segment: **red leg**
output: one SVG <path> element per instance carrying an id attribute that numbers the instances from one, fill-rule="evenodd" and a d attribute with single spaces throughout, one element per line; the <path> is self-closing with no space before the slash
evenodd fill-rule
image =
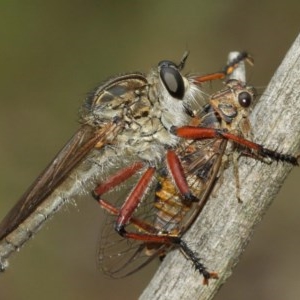
<path id="1" fill-rule="evenodd" d="M 155 170 L 155 168 L 151 167 L 149 167 L 143 175 L 138 182 L 125 201 L 123 205 L 120 210 L 119 214 L 116 220 L 116 225 L 115 229 L 116 229 L 118 233 L 122 235 L 123 229 L 124 231 L 124 226 L 129 222 L 132 215 L 135 210 L 139 204 L 147 189 L 148 188 L 154 174 Z"/>
<path id="2" fill-rule="evenodd" d="M 128 179 L 132 176 L 143 167 L 144 164 L 141 162 L 137 162 L 130 166 L 120 170 L 114 175 L 110 177 L 109 177 L 107 181 L 102 183 L 94 190 L 93 194 L 96 199 L 99 199 L 101 195 L 109 191 Z"/>
<path id="3" fill-rule="evenodd" d="M 260 151 L 263 147 L 260 145 L 235 135 L 227 132 L 223 130 L 212 128 L 197 127 L 189 126 L 182 126 L 184 127 L 176 128 L 172 128 L 173 131 L 177 136 L 188 139 L 193 139 L 198 140 L 196 139 L 215 138 L 225 138 L 250 149 L 252 149 L 256 151 Z"/>
<path id="4" fill-rule="evenodd" d="M 146 222 L 135 217 L 131 217 L 129 222 L 138 228 L 143 230 L 143 233 L 140 233 L 128 232 L 124 230 L 122 234 L 123 237 L 132 239 L 146 242 L 150 242 L 162 244 L 174 244 L 179 238 L 180 237 L 169 235 L 159 235 L 158 232 L 157 228 L 156 228 L 152 225 Z M 122 214 L 121 209 L 119 209 L 115 207 L 106 201 L 102 199 L 99 202 L 100 206 L 111 214 L 114 215 L 119 216 Z"/>
<path id="5" fill-rule="evenodd" d="M 224 138 L 232 141 L 237 144 L 241 145 L 251 150 L 257 151 L 257 153 L 263 157 L 268 157 L 276 161 L 284 161 L 292 164 L 293 165 L 298 165 L 297 157 L 287 154 L 283 154 L 263 147 L 263 146 L 250 141 L 243 138 L 219 129 L 188 126 L 184 126 L 179 128 L 173 127 L 172 130 L 173 133 L 178 136 L 187 139 L 193 139 L 198 140 L 196 139 L 215 138 Z"/>
<path id="6" fill-rule="evenodd" d="M 168 150 L 167 155 L 167 162 L 170 173 L 172 176 L 174 180 L 176 185 L 184 199 L 188 201 L 189 202 L 197 202 L 198 198 L 193 195 L 190 190 L 187 182 L 186 179 L 183 168 L 179 159 L 175 152 L 171 150 Z"/>
<path id="7" fill-rule="evenodd" d="M 93 191 L 93 195 L 95 199 L 108 211 L 113 214 L 117 214 L 118 216 L 116 220 L 116 229 L 118 233 L 122 234 L 124 227 L 128 222 L 131 218 L 134 211 L 138 206 L 150 183 L 155 171 L 155 168 L 149 167 L 140 179 L 125 201 L 121 209 L 117 213 L 112 206 L 100 198 L 103 193 L 107 192 L 128 179 L 135 174 L 139 170 L 143 167 L 143 162 L 138 162 L 130 166 L 121 170 L 111 177 L 105 182 L 100 185 Z"/>
<path id="8" fill-rule="evenodd" d="M 134 217 L 133 216 L 130 220 L 130 224 L 131 223 L 136 227 L 143 230 L 143 231 L 148 233 L 151 234 L 157 234 L 157 229 L 152 225 L 146 222 L 141 220 Z M 113 215 L 118 216 L 120 212 L 120 209 L 117 208 L 112 205 L 106 201 L 102 199 L 101 198 L 98 202 L 102 208 L 106 210 L 109 214 Z"/>

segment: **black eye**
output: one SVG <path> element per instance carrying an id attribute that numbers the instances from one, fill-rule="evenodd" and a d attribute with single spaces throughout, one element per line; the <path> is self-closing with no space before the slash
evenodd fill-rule
<path id="1" fill-rule="evenodd" d="M 185 91 L 184 82 L 182 76 L 179 71 L 177 66 L 172 62 L 168 61 L 163 61 L 159 63 L 160 73 L 160 77 L 165 87 L 171 96 L 178 99 L 183 99 Z"/>
<path id="2" fill-rule="evenodd" d="M 238 96 L 238 100 L 240 105 L 243 107 L 249 107 L 251 105 L 252 97 L 250 93 L 246 92 L 241 92 Z"/>

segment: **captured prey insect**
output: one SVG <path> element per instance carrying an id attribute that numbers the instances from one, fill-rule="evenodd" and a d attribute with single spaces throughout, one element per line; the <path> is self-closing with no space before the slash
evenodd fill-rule
<path id="1" fill-rule="evenodd" d="M 81 111 L 81 127 L 34 182 L 27 191 L 5 217 L 0 225 L 0 269 L 6 269 L 8 256 L 18 249 L 40 228 L 42 224 L 60 208 L 67 200 L 72 199 L 79 194 L 89 194 L 103 176 L 114 174 L 118 165 L 131 170 L 128 174 L 123 170 L 123 178 L 138 170 L 140 165 L 136 163 L 134 168 L 129 167 L 136 161 L 144 162 L 148 166 L 142 178 L 148 178 L 164 158 L 168 148 L 174 147 L 180 142 L 180 138 L 174 135 L 171 131 L 172 126 L 180 127 L 189 124 L 191 103 L 199 101 L 201 94 L 199 83 L 205 81 L 222 78 L 232 71 L 239 60 L 247 59 L 247 54 L 242 53 L 238 59 L 226 67 L 224 71 L 205 76 L 182 75 L 181 72 L 188 56 L 186 52 L 178 65 L 169 61 L 162 61 L 147 75 L 138 72 L 118 76 L 108 80 L 98 87 L 87 99 Z M 134 208 L 132 207 L 122 219 L 123 225 L 127 222 Z M 142 184 L 137 187 L 141 189 Z"/>
<path id="2" fill-rule="evenodd" d="M 122 171 L 114 178 L 99 185 L 94 192 L 96 198 L 101 206 L 110 214 L 109 221 L 109 227 L 105 227 L 103 234 L 103 240 L 100 246 L 99 259 L 105 273 L 113 277 L 122 277 L 133 273 L 158 256 L 164 256 L 170 249 L 179 248 L 187 258 L 191 260 L 194 266 L 204 277 L 204 284 L 208 284 L 209 278 L 217 278 L 217 273 L 208 271 L 196 254 L 182 237 L 198 216 L 206 202 L 217 180 L 221 175 L 228 161 L 232 160 L 236 177 L 237 188 L 239 192 L 238 165 L 238 157 L 244 155 L 264 161 L 282 161 L 298 166 L 297 158 L 288 154 L 283 154 L 266 148 L 251 141 L 251 127 L 248 117 L 255 95 L 254 89 L 237 80 L 229 80 L 224 89 L 212 95 L 209 100 L 209 104 L 204 107 L 202 112 L 192 119 L 190 125 L 179 128 L 172 127 L 173 133 L 185 139 L 175 148 L 169 150 L 166 155 L 166 159 L 162 167 L 155 172 L 153 168 L 146 179 L 141 177 L 140 190 L 134 188 L 131 193 L 121 205 L 105 200 L 102 195 L 114 186 L 124 180 Z M 126 172 L 137 167 L 142 168 L 144 164 L 136 162 Z M 151 189 L 151 184 L 156 186 L 155 192 L 146 194 L 146 190 Z M 120 235 L 115 234 L 114 228 Z"/>

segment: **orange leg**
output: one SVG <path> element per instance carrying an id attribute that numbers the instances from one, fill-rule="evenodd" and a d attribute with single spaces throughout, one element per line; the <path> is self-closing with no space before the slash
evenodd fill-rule
<path id="1" fill-rule="evenodd" d="M 186 202 L 199 202 L 198 198 L 193 195 L 190 190 L 187 182 L 186 179 L 183 168 L 179 159 L 175 152 L 171 150 L 170 149 L 167 153 L 167 161 L 168 167 L 177 187 L 179 190 L 183 198 Z"/>
<path id="2" fill-rule="evenodd" d="M 245 147 L 246 148 L 252 150 L 257 151 L 257 153 L 263 157 L 268 157 L 275 161 L 280 161 L 287 162 L 293 165 L 298 165 L 297 157 L 287 154 L 280 153 L 266 148 L 261 145 L 245 139 L 243 138 L 227 132 L 224 130 L 211 128 L 207 128 L 188 126 L 184 126 L 179 128 L 173 127 L 171 129 L 174 134 L 180 137 L 187 139 L 193 139 L 193 140 L 209 138 L 224 138 L 232 141 L 235 143 Z"/>
<path id="3" fill-rule="evenodd" d="M 226 76 L 231 74 L 241 61 L 245 60 L 251 65 L 253 64 L 253 60 L 251 56 L 247 53 L 245 52 L 241 52 L 238 56 L 227 65 L 225 67 L 222 71 L 197 77 L 195 80 L 198 83 L 221 79 L 225 78 Z"/>

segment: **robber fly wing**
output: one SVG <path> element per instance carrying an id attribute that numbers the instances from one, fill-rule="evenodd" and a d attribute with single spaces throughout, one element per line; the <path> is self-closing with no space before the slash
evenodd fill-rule
<path id="1" fill-rule="evenodd" d="M 165 245 L 161 244 L 153 244 L 153 248 L 147 243 L 140 241 L 128 239 L 124 239 L 113 230 L 110 228 L 113 228 L 112 224 L 106 224 L 103 229 L 101 236 L 101 241 L 98 254 L 98 263 L 103 273 L 112 278 L 122 278 L 130 275 L 138 271 L 158 256 L 164 254 Z"/>
<path id="2" fill-rule="evenodd" d="M 74 135 L 33 183 L 21 198 L 5 217 L 0 225 L 0 241 L 4 238 L 20 225 L 24 220 L 28 218 L 33 211 L 53 192 L 56 187 L 60 185 L 77 164 L 86 156 L 89 151 L 95 147 L 100 148 L 105 144 L 106 135 L 110 132 L 108 127 L 112 127 L 115 125 L 109 124 L 103 128 L 97 129 L 87 125 L 83 125 Z"/>

